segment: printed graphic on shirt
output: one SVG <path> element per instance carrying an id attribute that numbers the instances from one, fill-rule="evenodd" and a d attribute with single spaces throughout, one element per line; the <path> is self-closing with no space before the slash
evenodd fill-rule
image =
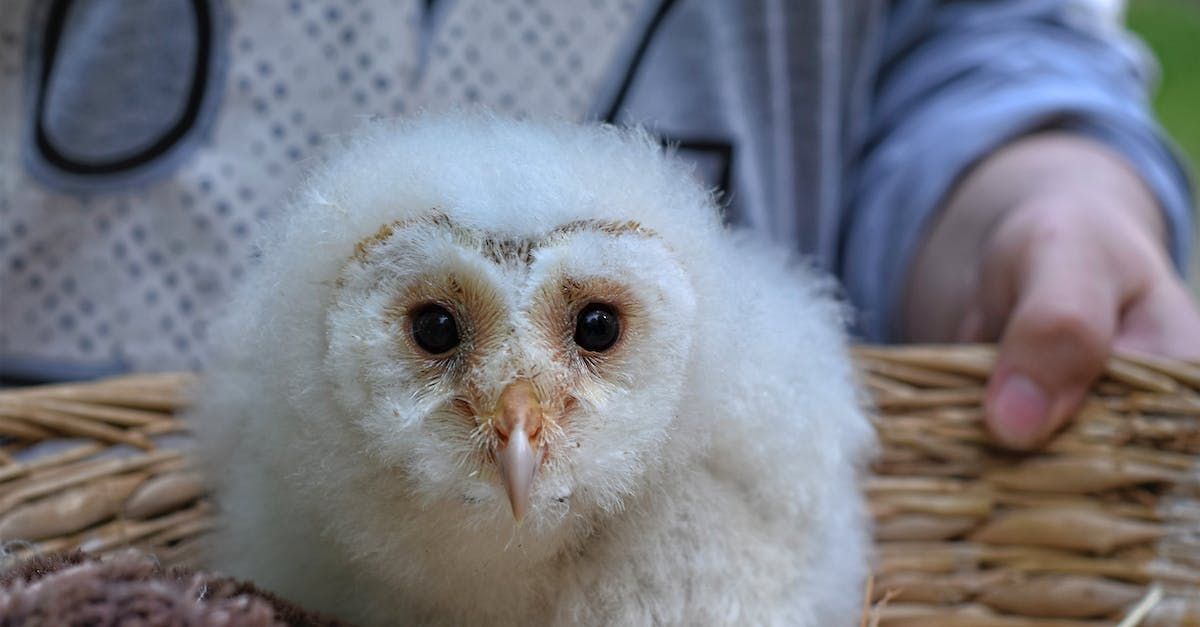
<path id="1" fill-rule="evenodd" d="M 478 103 L 508 114 L 585 119 L 618 104 L 613 86 L 627 80 L 661 0 L 477 0 L 287 1 L 218 0 L 62 1 L 10 0 L 0 32 L 0 300 L 0 373 L 42 378 L 127 369 L 198 368 L 199 347 L 224 295 L 243 274 L 261 221 L 282 206 L 287 192 L 325 150 L 365 119 Z M 729 147 L 705 138 L 666 138 L 715 158 L 702 168 L 715 183 L 729 179 Z M 89 193 L 79 193 L 82 179 L 98 181 Z M 37 98 L 23 97 L 25 84 L 35 85 Z M 144 75 L 148 83 L 131 84 L 129 75 Z M 210 119 L 203 112 L 209 97 L 214 99 Z"/>
<path id="2" fill-rule="evenodd" d="M 219 47 L 214 28 L 217 12 L 213 0 L 125 0 L 118 11 L 113 3 L 53 0 L 45 6 L 46 14 L 33 43 L 34 59 L 27 71 L 26 83 L 32 96 L 27 151 L 33 169 L 52 185 L 87 192 L 112 188 L 123 180 L 136 181 L 139 173 L 162 166 L 190 135 L 198 133 L 202 110 L 209 115 L 217 100 L 216 54 Z"/>

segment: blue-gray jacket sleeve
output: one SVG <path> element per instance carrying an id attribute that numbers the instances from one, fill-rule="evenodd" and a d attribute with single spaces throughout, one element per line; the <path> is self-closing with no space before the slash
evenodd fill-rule
<path id="1" fill-rule="evenodd" d="M 1147 85 L 1156 69 L 1139 43 L 1090 1 L 1014 0 L 1003 2 L 957 2 L 928 0 L 892 1 L 881 46 L 881 59 L 871 97 L 870 119 L 855 148 L 856 159 L 849 173 L 847 207 L 844 216 L 841 273 L 851 299 L 861 312 L 859 329 L 870 341 L 900 340 L 899 317 L 909 266 L 931 217 L 957 178 L 977 160 L 1018 135 L 1046 128 L 1073 130 L 1098 139 L 1118 151 L 1135 167 L 1158 198 L 1171 232 L 1171 254 L 1179 269 L 1186 267 L 1191 229 L 1191 191 L 1185 169 L 1158 129 L 1148 105 Z"/>

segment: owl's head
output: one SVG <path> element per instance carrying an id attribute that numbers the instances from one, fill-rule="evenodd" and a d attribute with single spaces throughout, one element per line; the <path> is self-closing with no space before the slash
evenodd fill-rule
<path id="1" fill-rule="evenodd" d="M 286 415 L 252 424 L 262 460 L 278 453 L 277 467 L 305 500 L 341 511 L 327 522 L 377 541 L 417 514 L 465 530 L 482 528 L 544 534 L 621 510 L 652 468 L 672 463 L 698 435 L 674 432 L 683 399 L 697 397 L 689 356 L 705 322 L 706 280 L 698 274 L 729 265 L 712 257 L 725 235 L 712 195 L 646 134 L 607 127 L 517 122 L 463 115 L 376 124 L 356 137 L 343 153 L 315 173 L 272 234 L 225 327 L 214 334 L 235 339 L 227 348 L 246 365 L 227 377 L 267 414 L 286 406 Z"/>
<path id="2" fill-rule="evenodd" d="M 666 438 L 681 395 L 695 306 L 690 280 L 669 245 L 656 232 L 633 221 L 575 220 L 527 233 L 497 232 L 460 223 L 437 209 L 388 223 L 358 244 L 339 275 L 328 317 L 327 371 L 334 381 L 337 399 L 372 444 L 374 458 L 394 466 L 428 502 L 456 503 L 482 517 L 536 515 L 541 523 L 552 523 L 576 507 L 614 508 Z"/>

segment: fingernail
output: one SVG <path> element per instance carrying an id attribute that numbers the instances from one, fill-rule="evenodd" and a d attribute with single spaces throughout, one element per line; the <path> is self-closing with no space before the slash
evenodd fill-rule
<path id="1" fill-rule="evenodd" d="M 1049 397 L 1043 389 L 1026 376 L 1018 373 L 1013 373 L 1004 381 L 992 400 L 989 410 L 992 428 L 996 436 L 1004 444 L 1015 447 L 1024 448 L 1036 444 L 1049 418 Z"/>

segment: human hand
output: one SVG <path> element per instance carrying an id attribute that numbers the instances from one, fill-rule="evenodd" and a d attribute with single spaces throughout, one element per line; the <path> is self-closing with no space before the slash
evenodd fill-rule
<path id="1" fill-rule="evenodd" d="M 999 442 L 1014 448 L 1032 448 L 1060 427 L 1077 408 L 1113 350 L 1141 352 L 1180 358 L 1200 358 L 1200 313 L 1167 258 L 1162 218 L 1154 197 L 1121 159 L 1093 141 L 1062 134 L 1028 136 L 998 151 L 971 171 L 952 195 L 914 266 L 905 313 L 910 337 L 921 341 L 1000 341 L 997 363 L 989 383 L 985 406 L 988 425 Z"/>

